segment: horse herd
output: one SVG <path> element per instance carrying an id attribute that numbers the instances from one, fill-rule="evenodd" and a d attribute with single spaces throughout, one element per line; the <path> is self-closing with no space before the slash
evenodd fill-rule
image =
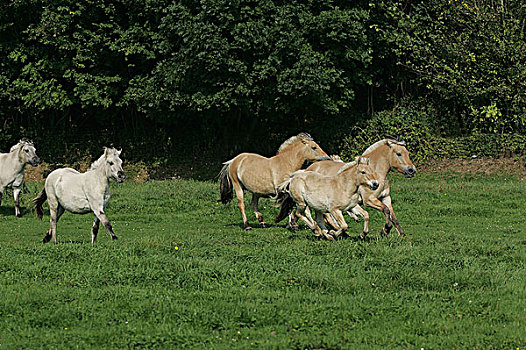
<path id="1" fill-rule="evenodd" d="M 417 173 L 404 143 L 397 138 L 390 137 L 376 142 L 352 162 L 344 163 L 336 156 L 328 156 L 307 132 L 288 138 L 278 149 L 277 155 L 268 158 L 252 153 L 242 153 L 225 163 L 219 174 L 221 202 L 226 204 L 232 200 L 235 191 L 245 230 L 251 230 L 245 211 L 244 191 L 252 192 L 251 206 L 261 227 L 267 226 L 258 206 L 259 197 L 273 197 L 281 207 L 276 219 L 276 223 L 288 216 L 288 229 L 298 229 L 297 219 L 302 219 L 317 237 L 333 240 L 346 231 L 348 226 L 343 216 L 344 211 L 357 221 L 360 215 L 364 220 L 364 229 L 359 237 L 364 238 L 369 231 L 369 215 L 359 204 L 380 210 L 385 214 L 386 222 L 383 233 L 388 234 L 393 224 L 400 235 L 405 235 L 392 209 L 388 172 L 395 170 L 411 178 Z M 43 218 L 43 203 L 48 200 L 50 216 L 50 227 L 42 242 L 56 241 L 57 222 L 66 210 L 78 214 L 94 213 L 91 242 L 95 243 L 101 221 L 114 241 L 117 237 L 104 211 L 110 198 L 110 181 L 123 182 L 126 176 L 122 168 L 121 151 L 114 148 L 105 148 L 103 154 L 91 166 L 88 171 L 81 173 L 71 168 L 56 169 L 47 176 L 44 187 L 33 201 L 39 220 Z M 34 144 L 24 139 L 11 148 L 9 153 L 0 154 L 0 205 L 3 193 L 7 187 L 13 187 L 16 216 L 21 216 L 19 197 L 24 178 L 25 164 L 35 166 L 40 163 Z M 306 161 L 314 162 L 308 168 L 300 170 Z M 311 208 L 315 214 L 315 220 L 311 215 Z"/>

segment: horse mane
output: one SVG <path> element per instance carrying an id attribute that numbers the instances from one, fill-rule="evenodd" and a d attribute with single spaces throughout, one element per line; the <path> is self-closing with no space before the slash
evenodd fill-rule
<path id="1" fill-rule="evenodd" d="M 300 140 L 304 139 L 312 141 L 313 139 L 311 135 L 303 132 L 299 134 L 291 137 L 282 143 L 278 149 L 278 154 L 280 153 L 286 148 L 292 144 Z"/>
<path id="2" fill-rule="evenodd" d="M 14 145 L 10 148 L 10 152 L 13 152 L 19 149 L 25 145 L 34 146 L 33 142 L 27 139 L 23 138 L 18 143 Z"/>
<path id="3" fill-rule="evenodd" d="M 370 146 L 364 151 L 362 155 L 365 155 L 370 153 L 374 151 L 383 145 L 384 145 L 389 141 L 398 145 L 402 146 L 406 146 L 406 142 L 399 140 L 398 136 L 397 138 L 396 138 L 392 136 L 386 136 L 388 137 L 379 141 L 378 141 Z"/>
<path id="4" fill-rule="evenodd" d="M 353 162 L 347 163 L 338 170 L 337 175 L 341 174 L 344 171 L 356 165 L 356 161 L 351 161 Z"/>
<path id="5" fill-rule="evenodd" d="M 103 154 L 94 162 L 91 165 L 89 169 L 89 170 L 93 170 L 98 168 L 101 164 L 103 164 L 106 157 L 106 153 L 108 153 L 108 155 L 115 156 L 119 156 L 119 152 L 117 149 L 113 148 L 105 148 L 105 150 Z"/>

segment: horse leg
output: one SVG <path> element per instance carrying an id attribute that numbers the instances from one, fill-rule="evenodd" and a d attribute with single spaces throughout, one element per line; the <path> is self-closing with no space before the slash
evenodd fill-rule
<path id="1" fill-rule="evenodd" d="M 98 212 L 98 216 L 96 212 L 95 214 L 105 227 L 109 233 L 112 239 L 113 240 L 117 240 L 118 238 L 115 234 L 112 228 L 112 226 L 109 220 L 103 211 L 102 210 Z"/>
<path id="2" fill-rule="evenodd" d="M 330 232 L 334 237 L 338 237 L 339 236 L 347 230 L 348 226 L 343 216 L 343 213 L 339 210 L 334 210 L 330 212 L 330 216 L 335 219 L 338 230 L 336 231 L 330 231 Z"/>
<path id="3" fill-rule="evenodd" d="M 21 213 L 19 205 L 19 198 L 21 190 L 21 188 L 17 187 L 18 188 L 13 188 L 13 192 L 15 211 L 15 216 L 20 217 L 21 217 Z"/>
<path id="4" fill-rule="evenodd" d="M 364 239 L 365 237 L 369 232 L 369 216 L 368 212 L 358 205 L 356 205 L 356 206 L 352 208 L 351 212 L 355 215 L 356 219 L 359 214 L 363 219 L 364 221 L 364 225 L 363 232 L 359 235 L 360 239 Z M 347 213 L 350 215 L 349 211 Z M 359 221 L 359 220 L 360 219 L 356 220 Z"/>
<path id="5" fill-rule="evenodd" d="M 382 203 L 383 203 L 389 208 L 390 212 L 390 216 L 391 220 L 399 234 L 400 235 L 405 237 L 405 233 L 401 227 L 396 217 L 392 206 L 391 198 L 392 197 L 388 196 L 382 199 Z"/>
<path id="6" fill-rule="evenodd" d="M 324 216 L 325 220 L 332 228 L 336 230 L 340 228 L 339 227 L 335 219 L 332 214 L 328 213 L 325 213 Z"/>
<path id="7" fill-rule="evenodd" d="M 242 187 L 236 178 L 232 178 L 232 184 L 235 190 L 236 196 L 238 202 L 238 206 L 241 212 L 243 220 L 244 227 L 247 231 L 252 229 L 248 222 L 245 211 L 244 196 L 243 189 Z"/>
<path id="8" fill-rule="evenodd" d="M 56 233 L 58 221 L 64 212 L 64 208 L 58 204 L 55 206 L 50 205 L 50 228 L 47 232 L 46 235 L 43 240 L 43 244 L 48 242 L 52 239 L 54 244 L 58 243 L 57 242 Z"/>
<path id="9" fill-rule="evenodd" d="M 386 223 L 382 233 L 383 236 L 388 235 L 393 226 L 390 217 L 390 211 L 388 207 L 386 205 L 376 198 L 368 198 L 366 204 L 367 205 L 383 212 L 386 218 Z"/>
<path id="10" fill-rule="evenodd" d="M 253 192 L 251 204 L 256 217 L 259 223 L 262 228 L 266 228 L 267 226 L 265 222 L 262 214 L 259 210 L 258 207 L 258 203 L 260 196 L 254 193 Z"/>
<path id="11" fill-rule="evenodd" d="M 357 205 L 350 211 L 345 212 L 356 222 L 360 222 L 361 221 L 359 217 L 357 216 L 360 215 L 363 219 L 364 217 L 364 215 L 362 213 L 363 209 L 358 205 Z"/>
<path id="12" fill-rule="evenodd" d="M 1 205 L 3 194 L 3 189 L 0 189 L 0 205 Z"/>
<path id="13" fill-rule="evenodd" d="M 289 215 L 288 222 L 286 228 L 290 230 L 295 231 L 299 230 L 299 227 L 297 223 L 297 216 L 293 213 L 295 212 L 291 212 Z"/>
<path id="14" fill-rule="evenodd" d="M 316 229 L 315 228 L 315 222 L 313 221 L 311 217 L 308 217 L 305 215 L 308 208 L 305 204 L 301 203 L 302 204 L 298 203 L 297 205 L 296 216 L 305 222 L 308 227 L 312 230 Z M 310 212 L 309 212 L 308 216 L 310 216 Z"/>
<path id="15" fill-rule="evenodd" d="M 94 217 L 92 229 L 92 238 L 91 243 L 94 244 L 96 240 L 99 228 L 100 221 L 98 217 L 95 214 Z"/>
<path id="16" fill-rule="evenodd" d="M 334 237 L 328 233 L 328 231 L 326 227 L 325 228 L 324 214 L 323 216 L 324 213 L 319 211 L 315 211 L 316 217 L 316 223 L 317 223 L 315 232 L 315 236 L 319 237 L 323 237 L 327 239 L 328 240 L 330 240 L 334 241 Z"/>

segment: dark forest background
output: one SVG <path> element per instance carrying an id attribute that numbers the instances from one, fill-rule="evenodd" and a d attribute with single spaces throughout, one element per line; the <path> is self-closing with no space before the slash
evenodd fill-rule
<path id="1" fill-rule="evenodd" d="M 123 146 L 127 160 L 149 162 L 224 161 L 244 150 L 271 156 L 285 138 L 301 131 L 310 132 L 326 151 L 351 156 L 387 134 L 401 134 L 416 160 L 444 156 L 493 156 L 524 154 L 526 127 L 526 6 L 523 0 L 328 1 L 140 0 L 8 0 L 0 2 L 0 150 L 4 152 L 22 136 L 34 139 L 40 156 L 49 162 L 65 162 L 100 153 L 103 145 Z"/>

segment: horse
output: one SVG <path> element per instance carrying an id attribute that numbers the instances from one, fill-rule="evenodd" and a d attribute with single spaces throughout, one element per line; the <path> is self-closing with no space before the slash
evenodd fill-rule
<path id="1" fill-rule="evenodd" d="M 345 164 L 334 176 L 327 176 L 317 172 L 301 170 L 292 174 L 290 178 L 279 185 L 278 189 L 282 195 L 278 200 L 282 207 L 292 208 L 295 202 L 297 208 L 296 216 L 303 220 L 309 228 L 313 230 L 316 237 L 322 237 L 331 240 L 345 232 L 347 228 L 342 211 L 353 209 L 360 201 L 359 188 L 366 187 L 375 190 L 379 187 L 377 176 L 369 165 L 369 158 L 357 157 L 354 162 Z M 324 216 L 325 212 L 334 217 L 338 225 L 336 231 L 325 229 Z M 316 218 L 315 222 L 305 215 L 307 206 L 314 210 Z M 388 213 L 388 208 L 384 206 L 384 210 Z"/>
<path id="2" fill-rule="evenodd" d="M 0 153 L 0 205 L 2 200 L 3 194 L 7 187 L 13 187 L 15 214 L 17 217 L 21 217 L 21 213 L 19 205 L 19 198 L 25 174 L 25 165 L 28 164 L 36 166 L 42 162 L 36 154 L 36 150 L 32 141 L 21 139 L 16 145 L 12 146 L 9 153 Z"/>
<path id="3" fill-rule="evenodd" d="M 395 170 L 402 174 L 408 179 L 416 175 L 416 169 L 411 160 L 405 142 L 397 138 L 389 137 L 373 144 L 365 150 L 362 156 L 370 158 L 370 165 L 381 181 L 380 187 L 373 191 L 369 190 L 364 187 L 360 190 L 364 205 L 383 211 L 383 204 L 389 208 L 390 217 L 386 217 L 386 224 L 383 230 L 383 234 L 387 236 L 392 228 L 389 222 L 393 223 L 400 236 L 405 236 L 405 233 L 399 223 L 393 210 L 388 175 L 391 170 Z M 341 163 L 330 161 L 324 161 L 312 164 L 306 170 L 314 171 L 327 175 L 332 175 L 337 173 L 342 166 Z M 364 229 L 360 237 L 363 238 L 369 233 L 369 214 L 357 204 L 348 214 L 356 220 L 359 220 L 355 214 L 364 217 Z M 330 218 L 328 218 L 330 224 L 332 225 Z"/>
<path id="4" fill-rule="evenodd" d="M 278 150 L 277 155 L 269 158 L 253 153 L 243 153 L 224 163 L 218 176 L 220 180 L 220 191 L 221 197 L 220 201 L 224 204 L 229 203 L 233 198 L 233 188 L 235 191 L 245 230 L 251 230 L 245 211 L 244 198 L 244 189 L 253 194 L 251 204 L 259 224 L 263 228 L 267 226 L 261 213 L 258 208 L 259 197 L 269 197 L 277 195 L 277 186 L 284 181 L 294 172 L 300 169 L 305 161 L 317 161 L 330 159 L 327 155 L 308 133 L 301 133 L 284 141 Z"/>
<path id="5" fill-rule="evenodd" d="M 102 222 L 113 240 L 117 239 L 111 224 L 104 211 L 110 198 L 110 179 L 120 183 L 124 181 L 126 176 L 122 168 L 122 161 L 119 157 L 122 151 L 114 148 L 104 148 L 104 154 L 93 163 L 88 171 L 81 173 L 71 168 L 60 168 L 50 173 L 46 179 L 44 188 L 33 201 L 38 218 L 42 220 L 43 214 L 42 204 L 48 199 L 50 213 L 50 228 L 43 239 L 43 243 L 47 243 L 52 239 L 56 244 L 56 230 L 58 221 L 66 210 L 72 213 L 81 214 L 94 213 L 91 243 L 95 243 L 99 228 L 99 223 Z"/>

